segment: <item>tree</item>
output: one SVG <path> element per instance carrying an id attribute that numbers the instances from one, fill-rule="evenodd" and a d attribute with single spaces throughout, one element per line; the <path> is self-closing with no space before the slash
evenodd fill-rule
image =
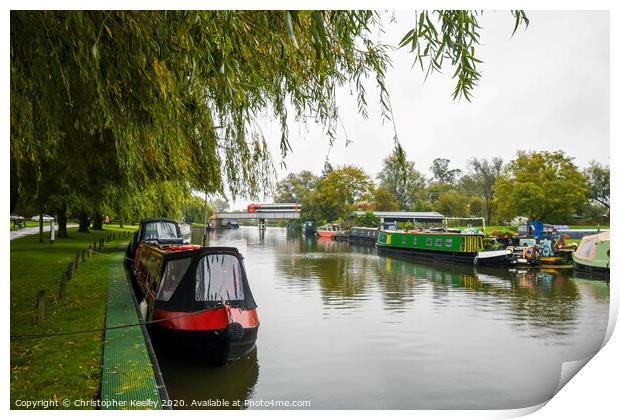
<path id="1" fill-rule="evenodd" d="M 373 185 L 369 176 L 360 168 L 353 166 L 344 166 L 342 167 L 333 169 L 326 177 L 320 180 L 317 189 L 310 199 L 311 205 L 308 210 L 311 212 L 315 220 L 321 220 L 332 221 L 349 217 L 354 209 L 353 203 L 367 199 L 371 196 L 373 189 Z"/>
<path id="2" fill-rule="evenodd" d="M 376 214 L 372 212 L 365 212 L 360 215 L 356 215 L 353 222 L 354 226 L 367 227 L 371 227 L 376 228 L 381 222 L 380 218 Z"/>
<path id="3" fill-rule="evenodd" d="M 577 209 L 586 203 L 588 195 L 587 178 L 579 171 L 570 158 L 561 151 L 553 152 L 529 152 L 519 151 L 516 158 L 507 165 L 503 174 L 498 177 L 494 189 L 494 203 L 497 209 L 498 216 L 505 221 L 510 220 L 516 216 L 523 215 L 534 220 L 541 220 L 548 223 L 568 223 Z"/>
<path id="4" fill-rule="evenodd" d="M 494 187 L 497 178 L 500 174 L 503 166 L 503 160 L 499 157 L 495 157 L 490 160 L 486 159 L 472 158 L 467 163 L 469 170 L 468 175 L 473 182 L 474 191 L 482 198 L 486 211 L 486 219 L 488 223 L 492 223 L 495 208 L 493 200 L 494 192 Z"/>
<path id="5" fill-rule="evenodd" d="M 209 201 L 210 206 L 214 208 L 216 212 L 226 212 L 229 208 L 229 202 L 222 198 L 216 198 Z"/>
<path id="6" fill-rule="evenodd" d="M 304 170 L 297 174 L 291 173 L 285 178 L 276 184 L 276 194 L 273 200 L 278 203 L 299 203 L 303 204 L 307 199 L 308 195 L 314 190 L 315 190 L 319 180 L 319 178 L 310 171 Z"/>
<path id="7" fill-rule="evenodd" d="M 453 190 L 449 190 L 440 195 L 433 209 L 445 216 L 454 217 L 468 217 L 468 197 L 463 194 Z"/>
<path id="8" fill-rule="evenodd" d="M 433 175 L 433 180 L 439 183 L 452 185 L 456 183 L 461 172 L 461 169 L 449 169 L 450 159 L 441 158 L 434 159 L 430 168 L 431 172 Z"/>
<path id="9" fill-rule="evenodd" d="M 374 194 L 373 200 L 375 204 L 375 208 L 379 211 L 400 211 L 401 209 L 400 205 L 393 193 L 382 185 L 375 189 Z"/>
<path id="10" fill-rule="evenodd" d="M 48 168 L 57 168 L 56 185 L 48 192 L 61 200 L 61 210 L 71 201 L 81 220 L 80 226 L 88 230 L 89 215 L 99 221 L 105 207 L 124 207 L 124 202 L 111 203 L 105 200 L 149 189 L 151 185 L 164 182 L 183 183 L 184 194 L 194 190 L 223 194 L 226 186 L 232 195 L 253 197 L 268 188 L 273 169 L 268 149 L 254 116 L 267 110 L 280 122 L 280 152 L 284 158 L 290 150 L 287 121 L 289 110 L 302 122 L 309 116 L 323 124 L 330 141 L 335 140 L 338 111 L 335 98 L 337 86 L 351 86 L 361 114 L 367 116 L 364 82 L 371 76 L 379 87 L 379 101 L 384 119 L 391 119 L 389 95 L 385 87 L 385 76 L 390 64 L 389 46 L 375 42 L 374 30 L 382 30 L 381 14 L 369 11 L 12 11 L 10 17 L 11 161 L 16 185 L 35 192 Z M 444 59 L 456 69 L 454 97 L 471 98 L 471 91 L 481 76 L 476 70 L 475 46 L 480 43 L 477 12 L 460 10 L 417 13 L 413 29 L 404 36 L 399 46 L 410 48 L 417 61 L 432 71 L 441 69 Z M 529 21 L 521 11 L 514 11 L 515 29 Z M 53 199 L 39 194 L 40 207 L 50 206 Z"/>
<path id="11" fill-rule="evenodd" d="M 207 202 L 206 204 L 204 198 L 192 195 L 184 202 L 182 209 L 182 216 L 185 222 L 190 224 L 195 223 L 204 223 L 206 219 L 207 223 L 214 211 L 214 208 Z"/>
<path id="12" fill-rule="evenodd" d="M 610 171 L 609 166 L 603 166 L 599 163 L 595 161 L 591 161 L 585 171 L 590 192 L 589 198 L 594 201 L 595 201 L 609 209 L 610 207 Z"/>
<path id="13" fill-rule="evenodd" d="M 416 169 L 414 162 L 405 160 L 404 151 L 402 157 L 395 153 L 384 159 L 382 169 L 377 176 L 380 182 L 381 187 L 392 194 L 396 199 L 401 210 L 408 211 L 415 207 L 416 195 L 420 190 L 424 188 L 426 181 L 425 177 Z"/>

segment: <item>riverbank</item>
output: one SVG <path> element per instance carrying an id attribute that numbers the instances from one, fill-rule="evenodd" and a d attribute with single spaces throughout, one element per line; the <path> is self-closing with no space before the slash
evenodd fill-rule
<path id="1" fill-rule="evenodd" d="M 137 227 L 127 225 L 122 229 L 117 225 L 106 225 L 105 230 L 79 234 L 75 229 L 69 229 L 69 238 L 57 239 L 54 245 L 49 245 L 49 232 L 45 234 L 44 243 L 38 244 L 38 235 L 31 235 L 11 241 L 10 248 L 10 323 L 11 335 L 43 334 L 84 329 L 103 328 L 105 319 L 108 279 L 114 257 L 121 252 L 117 247 L 130 239 L 119 234 L 125 231 L 135 231 Z M 89 401 L 97 398 L 100 393 L 103 333 L 89 333 L 75 335 L 11 341 L 11 406 L 16 409 L 16 400 L 47 400 L 80 399 Z M 64 299 L 58 300 L 60 280 L 69 263 L 74 261 L 75 256 L 94 242 L 106 238 L 113 233 L 117 236 L 105 244 L 105 248 L 86 260 L 67 283 Z M 46 290 L 45 318 L 40 324 L 36 325 L 37 309 L 34 304 L 40 290 Z"/>

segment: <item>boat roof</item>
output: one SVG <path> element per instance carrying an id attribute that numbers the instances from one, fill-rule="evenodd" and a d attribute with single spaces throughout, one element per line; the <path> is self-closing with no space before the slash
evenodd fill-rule
<path id="1" fill-rule="evenodd" d="M 243 258 L 238 249 L 234 247 L 205 247 L 198 245 L 187 244 L 183 245 L 165 245 L 148 242 L 144 242 L 144 244 L 153 250 L 163 255 L 182 254 L 191 254 L 191 256 L 219 253 L 224 253 L 233 254 L 239 257 Z"/>
<path id="2" fill-rule="evenodd" d="M 162 217 L 154 217 L 152 218 L 148 218 L 142 219 L 141 223 L 160 222 L 164 221 L 165 222 L 169 222 L 178 224 L 179 223 L 175 220 L 170 218 Z"/>

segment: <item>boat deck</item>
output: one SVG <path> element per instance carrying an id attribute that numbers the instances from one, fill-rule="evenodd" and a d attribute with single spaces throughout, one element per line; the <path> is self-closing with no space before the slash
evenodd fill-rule
<path id="1" fill-rule="evenodd" d="M 105 333 L 101 391 L 102 408 L 115 409 L 163 409 L 162 399 L 168 398 L 150 342 L 148 335 L 144 327 L 138 325 L 126 328 L 106 329 Z M 119 325 L 136 324 L 140 321 L 134 296 L 125 277 L 122 266 L 122 253 L 119 258 L 115 258 L 109 279 L 106 321 L 106 328 L 111 328 Z"/>

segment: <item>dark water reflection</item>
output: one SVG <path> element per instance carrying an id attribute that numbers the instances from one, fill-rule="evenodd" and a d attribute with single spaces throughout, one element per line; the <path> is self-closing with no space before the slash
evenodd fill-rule
<path id="1" fill-rule="evenodd" d="M 608 324 L 609 284 L 574 277 L 572 271 L 536 271 L 476 268 L 463 265 L 420 261 L 409 261 L 377 255 L 373 248 L 306 237 L 270 227 L 262 236 L 256 227 L 210 235 L 210 244 L 237 246 L 244 255 L 251 286 L 258 305 L 261 322 L 256 354 L 229 367 L 216 368 L 163 356 L 160 361 L 170 396 L 188 401 L 220 398 L 258 401 L 273 400 L 289 401 L 309 400 L 312 408 L 515 408 L 537 404 L 551 398 L 557 386 L 562 362 L 584 358 L 599 349 Z M 202 234 L 197 232 L 194 239 L 199 242 Z"/>

